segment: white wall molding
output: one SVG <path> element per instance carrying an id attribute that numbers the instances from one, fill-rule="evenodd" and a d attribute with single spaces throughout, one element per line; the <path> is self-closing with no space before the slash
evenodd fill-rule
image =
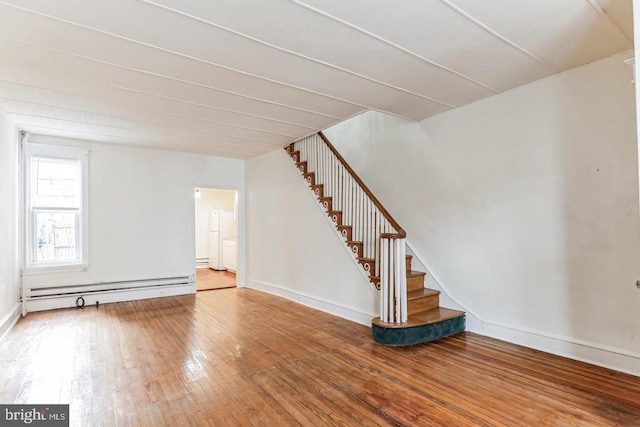
<path id="1" fill-rule="evenodd" d="M 443 292 L 449 299 L 455 303 L 458 307 L 444 307 L 449 308 L 463 310 L 466 314 L 466 330 L 480 333 L 483 322 L 479 315 L 453 295 L 449 289 L 443 283 L 433 272 L 434 270 L 424 260 L 425 258 L 421 256 L 419 252 L 411 242 L 406 238 L 406 244 L 410 250 L 426 270 L 427 275 L 431 276 L 441 292 Z"/>
<path id="2" fill-rule="evenodd" d="M 483 335 L 556 355 L 631 374 L 640 377 L 640 353 L 630 351 L 592 342 L 525 328 L 511 326 L 491 321 L 483 321 L 481 328 L 477 333 Z"/>
<path id="3" fill-rule="evenodd" d="M 635 375 L 640 377 L 640 353 L 595 343 L 591 341 L 578 339 L 510 325 L 488 319 L 483 319 L 465 304 L 460 302 L 434 273 L 432 268 L 428 265 L 415 247 L 407 239 L 406 244 L 417 259 L 424 267 L 427 272 L 433 279 L 443 293 L 466 312 L 466 330 L 472 332 L 560 356 Z"/>
<path id="4" fill-rule="evenodd" d="M 0 322 L 0 343 L 11 330 L 17 322 L 20 317 L 21 309 L 21 305 L 18 303 L 16 303 L 14 309 L 5 315 Z"/>
<path id="5" fill-rule="evenodd" d="M 369 327 L 371 326 L 371 320 L 378 315 L 371 313 L 367 313 L 348 307 L 328 301 L 324 299 L 301 292 L 288 289 L 275 285 L 253 280 L 247 280 L 247 288 L 257 290 L 285 298 L 289 300 L 354 322 Z"/>

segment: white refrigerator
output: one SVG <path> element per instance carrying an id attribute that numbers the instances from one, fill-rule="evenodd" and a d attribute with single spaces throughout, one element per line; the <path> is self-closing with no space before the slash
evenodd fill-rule
<path id="1" fill-rule="evenodd" d="M 233 213 L 220 210 L 214 210 L 210 212 L 209 221 L 209 239 L 208 243 L 209 261 L 209 268 L 216 270 L 224 270 L 223 261 L 223 240 L 230 239 L 235 239 L 236 235 L 235 224 L 233 217 Z"/>

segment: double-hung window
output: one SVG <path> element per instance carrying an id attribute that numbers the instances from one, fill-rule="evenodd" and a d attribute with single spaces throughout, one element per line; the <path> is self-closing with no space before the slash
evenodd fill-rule
<path id="1" fill-rule="evenodd" d="M 26 157 L 25 161 L 26 243 L 27 268 L 33 271 L 38 269 L 83 268 L 88 264 L 87 184 L 88 176 L 88 151 L 83 149 L 36 144 L 27 144 L 25 149 Z"/>

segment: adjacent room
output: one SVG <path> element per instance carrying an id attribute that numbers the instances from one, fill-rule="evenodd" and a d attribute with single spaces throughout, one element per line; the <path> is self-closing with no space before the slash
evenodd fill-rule
<path id="1" fill-rule="evenodd" d="M 640 422 L 640 183 L 638 145 L 640 87 L 635 62 L 638 51 L 640 0 L 454 0 L 345 2 L 337 0 L 113 0 L 7 0 L 0 3 L 0 399 L 0 425 L 55 422 L 70 426 L 246 426 L 250 425 L 441 426 L 639 426 Z"/>
<path id="2" fill-rule="evenodd" d="M 238 192 L 233 190 L 198 188 L 194 191 L 195 210 L 196 272 L 196 290 L 200 291 L 236 287 L 237 255 L 237 208 Z"/>

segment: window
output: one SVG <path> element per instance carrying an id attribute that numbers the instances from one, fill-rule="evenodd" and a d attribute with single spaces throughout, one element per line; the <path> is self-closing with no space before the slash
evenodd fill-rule
<path id="1" fill-rule="evenodd" d="M 28 144 L 26 148 L 25 174 L 26 180 L 26 197 L 27 267 L 31 269 L 41 268 L 84 267 L 88 264 L 87 213 L 87 191 L 88 151 L 82 149 L 34 144 Z"/>

